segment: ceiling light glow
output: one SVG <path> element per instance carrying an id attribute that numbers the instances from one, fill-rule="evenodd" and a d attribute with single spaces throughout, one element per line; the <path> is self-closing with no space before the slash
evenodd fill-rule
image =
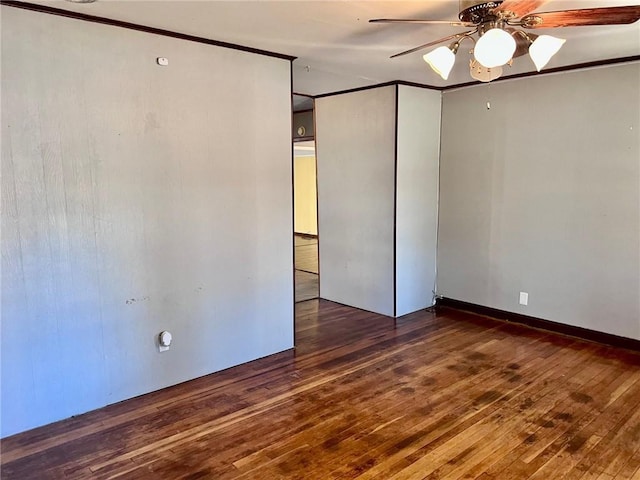
<path id="1" fill-rule="evenodd" d="M 547 35 L 539 35 L 533 42 L 529 48 L 529 54 L 536 67 L 538 72 L 542 69 L 559 50 L 562 47 L 566 40 Z"/>
<path id="2" fill-rule="evenodd" d="M 447 80 L 455 61 L 455 51 L 450 47 L 441 46 L 423 56 L 424 61 L 439 75 L 445 80 Z M 454 49 L 457 50 L 457 45 Z"/>
<path id="3" fill-rule="evenodd" d="M 478 40 L 474 49 L 474 57 L 481 65 L 487 68 L 492 68 L 504 65 L 512 58 L 516 48 L 516 42 L 512 36 L 507 32 L 499 28 L 492 28 L 484 33 Z"/>

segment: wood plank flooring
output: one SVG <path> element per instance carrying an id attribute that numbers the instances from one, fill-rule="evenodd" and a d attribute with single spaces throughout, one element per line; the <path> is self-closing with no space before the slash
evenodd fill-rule
<path id="1" fill-rule="evenodd" d="M 319 273 L 318 266 L 318 242 L 317 238 L 307 238 L 299 235 L 295 235 L 295 269 L 317 274 Z"/>
<path id="2" fill-rule="evenodd" d="M 318 242 L 317 238 L 311 238 L 297 234 L 294 236 L 295 252 L 294 258 L 295 268 L 295 301 L 299 302 L 317 298 L 319 297 L 318 255 Z"/>
<path id="3" fill-rule="evenodd" d="M 319 296 L 319 282 L 318 275 L 299 270 L 295 270 L 295 301 L 300 302 L 318 298 Z"/>
<path id="4" fill-rule="evenodd" d="M 2 479 L 331 479 L 583 479 L 640 479 L 640 354 L 528 328 L 446 308 L 420 312 L 395 320 L 322 300 L 312 300 L 296 305 L 298 348 L 2 440 Z"/>

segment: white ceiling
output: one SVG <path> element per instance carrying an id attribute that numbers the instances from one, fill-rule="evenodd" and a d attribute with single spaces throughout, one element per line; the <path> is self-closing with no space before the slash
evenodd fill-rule
<path id="1" fill-rule="evenodd" d="M 293 96 L 293 111 L 298 112 L 306 110 L 310 110 L 314 108 L 313 98 L 307 96 L 295 94 Z"/>
<path id="2" fill-rule="evenodd" d="M 100 0 L 92 4 L 76 4 L 60 0 L 50 1 L 35 0 L 36 3 L 189 34 L 294 56 L 294 92 L 313 95 L 395 80 L 401 80 L 436 86 L 452 85 L 469 82 L 468 50 L 463 42 L 454 69 L 446 82 L 430 70 L 421 57 L 429 49 L 394 59 L 388 56 L 424 43 L 465 30 L 465 28 L 434 25 L 410 25 L 368 24 L 370 18 L 423 18 L 439 20 L 456 20 L 459 8 L 458 0 L 393 1 L 297 1 L 179 1 L 175 0 L 137 1 Z M 640 21 L 631 25 L 579 27 L 548 30 L 535 30 L 537 34 L 554 32 L 555 36 L 566 38 L 567 42 L 546 68 L 552 68 L 608 59 L 640 55 Z M 637 4 L 639 0 L 549 0 L 539 11 L 547 11 Z M 527 55 L 516 59 L 512 68 L 506 67 L 504 76 L 534 71 L 534 67 Z"/>

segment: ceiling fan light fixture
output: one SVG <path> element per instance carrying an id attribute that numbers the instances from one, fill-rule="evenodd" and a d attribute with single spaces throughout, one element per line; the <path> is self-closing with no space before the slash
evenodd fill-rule
<path id="1" fill-rule="evenodd" d="M 536 67 L 538 72 L 542 69 L 559 50 L 562 47 L 566 40 L 547 35 L 539 35 L 529 47 L 529 54 Z"/>
<path id="2" fill-rule="evenodd" d="M 450 72 L 452 69 L 455 62 L 455 56 L 459 44 L 456 43 L 448 47 L 441 46 L 423 56 L 424 61 L 439 75 L 445 80 L 447 80 Z"/>
<path id="3" fill-rule="evenodd" d="M 481 65 L 487 68 L 492 68 L 504 65 L 511 59 L 516 49 L 516 40 L 507 32 L 500 28 L 492 28 L 484 33 L 477 41 L 474 50 L 474 57 Z"/>
<path id="4" fill-rule="evenodd" d="M 483 82 L 489 82 L 498 78 L 502 75 L 503 71 L 502 66 L 500 66 L 489 68 L 483 66 L 476 60 L 470 60 L 470 76 L 474 79 Z"/>

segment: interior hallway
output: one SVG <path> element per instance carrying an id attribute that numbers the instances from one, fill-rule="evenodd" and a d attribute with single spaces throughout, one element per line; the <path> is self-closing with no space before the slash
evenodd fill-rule
<path id="1" fill-rule="evenodd" d="M 295 302 L 301 302 L 319 297 L 319 280 L 318 257 L 318 242 L 317 237 L 296 234 L 294 237 L 295 253 Z"/>

